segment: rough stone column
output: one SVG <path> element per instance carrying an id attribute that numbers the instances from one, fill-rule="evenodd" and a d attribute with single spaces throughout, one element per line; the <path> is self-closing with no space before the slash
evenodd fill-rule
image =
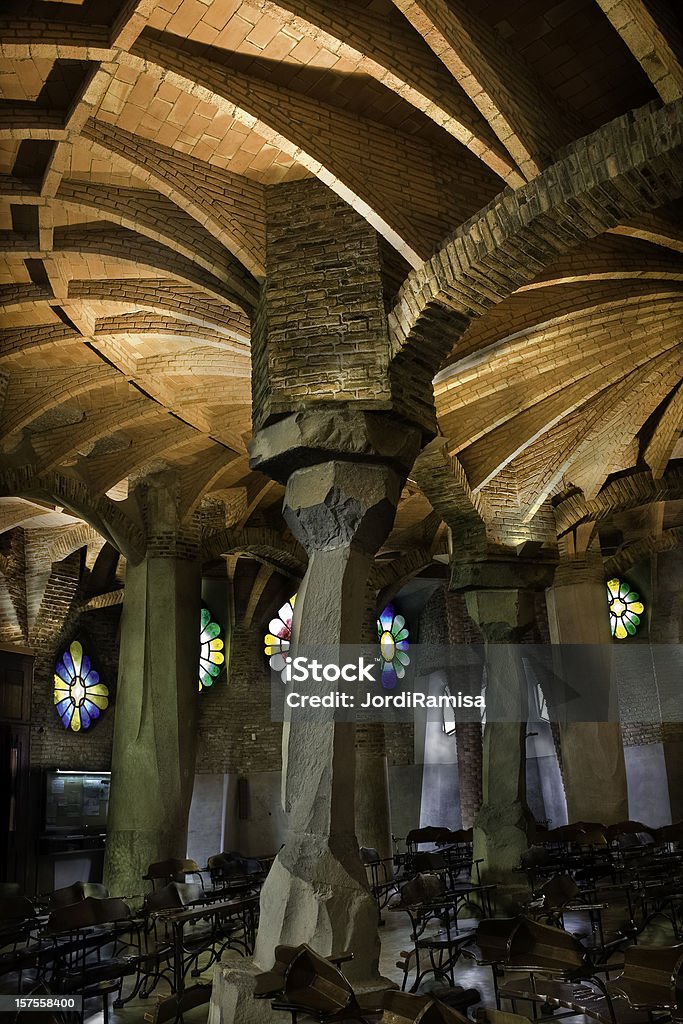
<path id="1" fill-rule="evenodd" d="M 148 478 L 134 492 L 147 530 L 147 551 L 141 563 L 127 565 L 126 588 L 122 618 L 112 771 L 104 879 L 112 894 L 140 893 L 140 880 L 150 862 L 186 855 L 187 825 L 194 778 L 199 648 L 199 621 L 201 570 L 196 536 L 180 527 L 177 516 L 178 483 L 173 473 L 163 472 Z"/>
<path id="2" fill-rule="evenodd" d="M 383 859 L 392 856 L 388 771 L 385 743 L 385 729 L 383 723 L 358 723 L 356 730 L 356 755 L 355 810 L 356 832 L 360 844 L 377 850 Z"/>
<path id="3" fill-rule="evenodd" d="M 582 820 L 599 820 L 607 825 L 628 819 L 628 796 L 626 772 L 620 721 L 594 721 L 560 722 L 560 738 L 568 817 L 570 822 Z M 606 707 L 610 701 L 611 665 L 611 640 L 603 564 L 600 551 L 590 551 L 564 560 L 557 568 L 553 585 L 546 593 L 551 641 L 555 644 L 592 644 L 590 671 L 598 686 L 602 683 L 602 692 L 595 695 L 596 702 Z"/>
<path id="4" fill-rule="evenodd" d="M 519 866 L 521 856 L 528 847 L 529 830 L 533 820 L 526 802 L 526 776 L 527 682 L 518 644 L 534 617 L 533 592 L 519 589 L 473 590 L 466 594 L 467 611 L 483 633 L 485 645 L 487 719 L 483 736 L 482 804 L 474 824 L 474 857 L 483 859 L 481 874 L 486 881 L 499 883 L 504 899 L 513 895 L 514 885 L 512 871 Z"/>
<path id="5" fill-rule="evenodd" d="M 307 942 L 323 954 L 351 948 L 355 958 L 350 971 L 357 978 L 367 980 L 378 976 L 377 908 L 370 894 L 355 835 L 355 727 L 349 724 L 297 722 L 295 711 L 283 731 L 283 796 L 288 818 L 288 835 L 262 890 L 260 923 L 254 960 L 265 969 L 273 965 L 275 945 Z M 360 641 L 365 607 L 365 593 L 374 555 L 390 531 L 402 485 L 400 475 L 388 466 L 334 461 L 298 470 L 288 479 L 284 507 L 285 520 L 309 554 L 309 566 L 297 596 L 293 634 L 295 647 L 324 644 L 334 647 Z"/>

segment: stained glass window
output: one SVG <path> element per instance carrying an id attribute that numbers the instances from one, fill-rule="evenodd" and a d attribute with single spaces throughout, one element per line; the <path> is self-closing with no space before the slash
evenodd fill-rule
<path id="1" fill-rule="evenodd" d="M 378 639 L 380 646 L 380 657 L 382 685 L 386 688 L 392 688 L 405 674 L 405 668 L 411 660 L 407 654 L 409 633 L 403 616 L 396 614 L 393 605 L 387 605 L 377 622 Z M 283 673 L 286 665 L 285 657 L 291 643 L 293 614 L 296 597 L 296 593 L 279 609 L 277 617 L 272 619 L 269 624 L 269 632 L 264 636 L 265 644 L 264 651 L 269 660 L 270 667 L 275 671 Z"/>
<path id="2" fill-rule="evenodd" d="M 285 656 L 290 647 L 292 631 L 293 610 L 296 599 L 296 593 L 279 609 L 277 617 L 272 619 L 269 624 L 269 631 L 265 636 L 265 652 L 272 670 L 283 673 L 286 664 Z"/>
<path id="3" fill-rule="evenodd" d="M 201 611 L 200 632 L 199 691 L 211 687 L 216 677 L 220 674 L 225 660 L 224 649 L 224 642 L 222 638 L 220 626 L 214 621 L 208 608 L 203 607 Z"/>
<path id="4" fill-rule="evenodd" d="M 92 724 L 108 706 L 108 688 L 100 680 L 99 674 L 92 668 L 90 658 L 83 653 L 82 645 L 75 640 L 62 655 L 55 667 L 53 696 L 55 707 L 64 728 L 78 732 L 82 729 L 88 729 Z"/>
<path id="5" fill-rule="evenodd" d="M 644 612 L 644 606 L 638 594 L 632 590 L 628 582 L 615 578 L 608 581 L 607 585 L 611 631 L 612 635 L 618 639 L 624 639 L 635 634 L 641 623 L 640 617 Z"/>
<path id="6" fill-rule="evenodd" d="M 409 645 L 409 634 L 404 616 L 396 613 L 393 605 L 389 604 L 385 608 L 377 621 L 377 628 L 380 647 L 381 679 L 384 688 L 391 688 L 395 686 L 397 679 L 403 678 L 405 674 L 405 667 L 411 662 L 407 652 Z"/>

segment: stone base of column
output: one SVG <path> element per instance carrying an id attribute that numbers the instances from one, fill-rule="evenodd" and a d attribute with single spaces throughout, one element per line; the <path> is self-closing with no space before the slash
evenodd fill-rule
<path id="1" fill-rule="evenodd" d="M 212 991 L 207 1024 L 282 1024 L 282 1012 L 272 1010 L 270 999 L 254 999 L 255 977 L 263 971 L 253 960 L 234 956 L 221 962 L 214 969 Z M 382 1006 L 382 992 L 399 987 L 388 979 L 380 978 L 374 982 L 352 982 L 356 996 L 363 996 L 363 1002 L 373 1006 Z M 347 977 L 349 964 L 345 964 L 342 970 Z"/>
<path id="2" fill-rule="evenodd" d="M 495 902 L 498 913 L 516 913 L 529 897 L 530 893 L 524 876 L 515 870 L 520 866 L 521 858 L 528 848 L 528 832 L 530 825 L 530 815 L 527 807 L 519 801 L 505 805 L 487 805 L 481 808 L 474 825 L 473 846 L 473 855 L 475 859 L 481 858 L 483 862 L 480 866 L 482 881 L 487 884 L 496 884 Z"/>
<path id="3" fill-rule="evenodd" d="M 186 855 L 186 837 L 179 823 L 175 828 L 160 830 L 147 830 L 139 829 L 117 830 L 107 834 L 106 846 L 107 852 L 104 881 L 112 896 L 131 896 L 131 879 L 137 879 L 137 891 L 139 891 L 139 879 L 146 874 L 150 864 L 173 857 L 183 859 Z"/>
<path id="4" fill-rule="evenodd" d="M 264 971 L 273 966 L 273 951 L 276 945 L 298 945 L 305 942 L 322 955 L 351 951 L 355 959 L 345 966 L 344 973 L 353 984 L 371 985 L 380 983 L 379 968 L 378 908 L 368 888 L 353 836 L 332 836 L 328 839 L 310 834 L 298 835 L 290 833 L 285 847 L 280 851 L 265 881 L 261 896 L 261 918 L 254 958 Z M 345 865 L 358 863 L 358 877 L 353 877 Z"/>

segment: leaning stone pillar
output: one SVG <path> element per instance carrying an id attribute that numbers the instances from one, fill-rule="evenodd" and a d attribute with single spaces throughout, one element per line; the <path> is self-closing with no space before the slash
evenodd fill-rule
<path id="1" fill-rule="evenodd" d="M 628 819 L 628 796 L 626 771 L 620 721 L 605 720 L 615 697 L 609 693 L 612 682 L 611 640 L 604 571 L 600 552 L 589 551 L 564 560 L 557 568 L 553 585 L 546 592 L 551 641 L 555 644 L 576 644 L 593 645 L 589 650 L 589 664 L 582 658 L 582 675 L 589 671 L 599 690 L 593 697 L 599 721 L 566 721 L 560 723 L 560 737 L 568 816 L 570 822 L 584 820 L 610 824 Z M 568 663 L 577 662 L 573 657 Z"/>
<path id="2" fill-rule="evenodd" d="M 177 514 L 177 479 L 170 471 L 149 476 L 134 492 L 146 528 L 147 546 L 142 562 L 127 565 L 116 697 L 112 779 L 105 860 L 104 881 L 113 894 L 126 895 L 140 892 L 140 879 L 151 862 L 186 856 L 187 825 L 194 778 L 198 676 L 201 566 L 196 536 L 179 525 Z"/>
<path id="3" fill-rule="evenodd" d="M 377 908 L 367 885 L 355 834 L 355 726 L 339 723 L 312 724 L 297 721 L 293 711 L 291 721 L 285 724 L 283 739 L 283 795 L 288 818 L 288 835 L 262 889 L 260 922 L 254 960 L 265 969 L 273 965 L 275 945 L 307 942 L 322 954 L 349 949 L 355 953 L 349 973 L 364 981 L 378 976 Z M 293 532 L 309 553 L 309 565 L 296 599 L 293 641 L 298 648 L 313 644 L 335 646 L 360 642 L 365 604 L 364 598 L 374 554 L 389 533 L 402 486 L 398 472 L 386 466 L 334 461 L 298 470 L 288 480 L 283 514 Z"/>
<path id="4" fill-rule="evenodd" d="M 519 646 L 520 639 L 534 619 L 533 592 L 518 589 L 473 590 L 465 594 L 468 612 L 483 634 L 485 645 L 487 719 L 483 736 L 482 804 L 474 823 L 474 857 L 483 859 L 480 872 L 484 881 L 498 883 L 507 902 L 514 897 L 515 877 L 512 873 L 519 866 L 521 856 L 528 847 L 530 830 L 533 819 L 526 802 L 526 773 L 527 683 Z"/>

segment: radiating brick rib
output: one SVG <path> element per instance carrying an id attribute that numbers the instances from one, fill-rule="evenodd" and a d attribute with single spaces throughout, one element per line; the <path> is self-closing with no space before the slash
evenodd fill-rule
<path id="1" fill-rule="evenodd" d="M 248 320 L 240 310 L 235 310 L 210 298 L 188 284 L 172 283 L 167 279 L 151 278 L 128 279 L 124 278 L 103 280 L 73 280 L 69 282 L 69 298 L 100 300 L 134 306 L 140 309 L 154 311 L 169 310 L 195 324 L 213 324 L 224 329 L 238 340 L 244 342 L 248 341 Z M 0 305 L 2 301 L 2 290 L 0 286 Z"/>
<path id="2" fill-rule="evenodd" d="M 194 427 L 163 414 L 160 408 L 157 423 L 161 429 L 154 430 L 152 426 L 145 427 L 145 440 L 139 441 L 124 451 L 98 456 L 82 458 L 76 462 L 74 470 L 83 477 L 89 488 L 94 494 L 101 495 L 149 461 L 162 454 L 172 457 L 172 452 L 194 440 L 197 436 Z"/>
<path id="3" fill-rule="evenodd" d="M 243 475 L 247 468 L 245 457 L 235 452 L 228 451 L 221 445 L 211 445 L 212 453 L 206 455 L 199 461 L 197 466 L 183 474 L 182 489 L 180 503 L 181 517 L 185 518 L 193 514 L 198 507 L 204 496 L 220 482 L 229 470 L 235 478 L 237 473 Z"/>
<path id="4" fill-rule="evenodd" d="M 59 141 L 68 137 L 63 113 L 56 111 L 28 108 L 23 104 L 0 106 L 0 139 L 31 140 L 44 140 Z"/>
<path id="5" fill-rule="evenodd" d="M 37 435 L 32 438 L 32 445 L 36 453 L 36 472 L 42 473 L 55 469 L 71 455 L 83 447 L 108 435 L 114 431 L 123 430 L 147 418 L 152 418 L 158 416 L 158 410 L 147 400 L 130 392 L 120 403 L 107 403 L 105 408 L 97 412 L 89 414 L 81 424 L 67 426 L 51 431 L 45 436 Z"/>
<path id="6" fill-rule="evenodd" d="M 526 479 L 524 489 L 524 518 L 527 522 L 533 516 L 552 489 L 565 476 L 572 479 L 572 467 L 587 459 L 594 467 L 598 462 L 604 467 L 614 449 L 614 433 L 621 439 L 634 437 L 640 427 L 680 375 L 680 352 L 666 352 L 650 361 L 643 367 L 632 371 L 624 380 L 596 398 L 585 408 L 565 420 L 565 436 L 560 445 L 551 447 L 546 442 L 530 446 L 513 464 Z M 607 474 L 603 468 L 600 484 Z"/>
<path id="7" fill-rule="evenodd" d="M 498 178 L 487 174 L 483 165 L 478 176 L 461 173 L 460 190 L 442 188 L 439 180 L 438 165 L 425 146 L 375 121 L 363 120 L 313 98 L 237 72 L 225 64 L 226 57 L 210 47 L 187 43 L 172 36 L 146 31 L 131 50 L 134 56 L 165 72 L 166 78 L 193 94 L 214 102 L 220 102 L 229 115 L 252 127 L 297 160 L 362 214 L 414 267 L 420 264 L 438 238 L 469 209 L 479 206 L 497 186 Z M 460 217 L 447 209 L 450 202 L 458 205 Z M 441 173 L 448 169 L 440 153 Z M 463 149 L 463 162 L 470 155 Z M 457 176 L 458 167 L 453 169 L 453 181 Z"/>
<path id="8" fill-rule="evenodd" d="M 505 353 L 490 366 L 486 363 L 463 374 L 451 391 L 451 404 L 448 413 L 440 416 L 440 423 L 449 441 L 449 454 L 462 453 L 483 439 L 480 450 L 489 449 L 494 458 L 497 450 L 503 453 L 509 441 L 523 441 L 510 424 L 516 417 L 530 415 L 532 420 L 542 414 L 537 405 L 557 394 L 561 407 L 563 391 L 567 390 L 567 408 L 571 407 L 570 393 L 578 394 L 592 376 L 598 387 L 607 386 L 614 375 L 620 376 L 665 350 L 680 346 L 680 304 L 670 308 L 654 305 L 649 309 L 640 309 L 629 317 L 617 314 L 601 318 L 593 327 L 589 318 L 572 321 L 546 339 L 541 335 Z M 470 454 L 462 459 L 469 474 L 471 467 Z M 481 482 L 472 480 L 473 486 L 479 486 Z"/>
<path id="9" fill-rule="evenodd" d="M 623 379 L 632 369 L 642 365 L 663 352 L 676 347 L 678 337 L 670 331 L 664 338 L 657 333 L 657 344 L 646 345 L 647 335 L 635 338 L 629 337 L 629 345 L 625 348 L 623 341 L 617 345 L 611 362 L 583 375 L 572 383 L 559 381 L 556 369 L 549 372 L 544 391 L 536 392 L 528 386 L 520 386 L 520 392 L 527 391 L 527 395 L 515 404 L 513 395 L 505 394 L 508 412 L 501 415 L 500 422 L 496 424 L 494 407 L 496 402 L 500 405 L 504 391 L 498 392 L 486 406 L 490 411 L 487 427 L 481 431 L 479 440 L 468 444 L 459 457 L 474 492 L 486 485 L 503 468 L 530 446 L 545 437 L 551 445 L 553 429 L 566 417 L 573 414 L 585 404 Z"/>
<path id="10" fill-rule="evenodd" d="M 167 246 L 159 244 L 125 228 L 103 222 L 54 229 L 54 252 L 93 252 L 165 271 L 198 286 L 214 295 L 234 303 L 247 311 L 256 300 L 255 286 L 242 275 L 238 277 L 234 272 L 229 276 L 229 284 L 224 283 L 186 258 L 177 254 Z"/>
<path id="11" fill-rule="evenodd" d="M 8 285 L 0 285 L 0 307 L 6 314 L 24 306 L 36 305 L 50 300 L 54 297 L 50 289 L 33 284 L 12 284 Z"/>
<path id="12" fill-rule="evenodd" d="M 603 335 L 609 357 L 612 343 L 611 332 L 623 324 L 631 327 L 642 317 L 642 324 L 654 325 L 657 313 L 667 320 L 677 315 L 683 302 L 683 287 L 648 283 L 612 301 L 599 301 L 600 295 L 586 295 L 578 308 L 567 308 L 558 315 L 539 321 L 536 309 L 515 324 L 513 316 L 508 322 L 513 329 L 510 333 L 501 335 L 494 329 L 489 336 L 483 336 L 488 343 L 464 354 L 441 375 L 435 389 L 441 414 L 445 415 L 496 390 L 499 378 L 510 376 L 510 370 L 521 369 L 527 353 L 533 357 L 533 366 L 529 366 L 532 387 L 536 376 L 548 371 L 556 359 L 571 382 L 573 368 L 601 357 Z"/>
<path id="13" fill-rule="evenodd" d="M 234 334 L 203 324 L 189 322 L 188 320 L 141 310 L 134 313 L 128 313 L 115 316 L 96 318 L 95 334 L 101 336 L 123 334 L 140 335 L 151 334 L 161 337 L 166 336 L 181 337 L 193 340 L 207 341 L 223 350 L 248 357 L 248 336 L 238 343 L 234 338 Z M 248 323 L 245 318 L 245 332 L 248 331 Z"/>
<path id="14" fill-rule="evenodd" d="M 109 366 L 89 364 L 85 366 L 46 370 L 33 370 L 14 373 L 11 378 L 8 394 L 0 424 L 0 431 L 5 441 L 43 413 L 57 406 L 89 391 L 115 381 L 118 377 L 118 372 Z"/>
<path id="15" fill-rule="evenodd" d="M 207 230 L 203 228 L 174 203 L 148 189 L 130 189 L 84 182 L 63 180 L 55 198 L 58 204 L 71 208 L 96 211 L 108 220 L 153 239 L 181 254 L 229 286 L 236 280 L 247 283 L 250 276 L 236 258 Z M 255 294 L 257 286 L 254 281 L 251 287 Z"/>
<path id="16" fill-rule="evenodd" d="M 547 90 L 538 87 L 524 63 L 495 31 L 469 10 L 466 0 L 394 0 L 396 5 L 437 55 L 487 120 L 528 181 L 550 162 L 551 154 L 578 134 L 573 119 L 556 104 Z"/>
<path id="17" fill-rule="evenodd" d="M 280 0 L 279 4 L 265 0 L 256 0 L 258 9 L 271 14 L 279 24 L 288 25 L 343 57 L 356 63 L 358 72 L 371 75 L 432 119 L 473 152 L 508 184 L 515 187 L 523 183 L 523 178 L 497 140 L 486 120 L 468 100 L 433 54 L 406 30 L 404 23 L 393 24 L 389 19 L 376 16 L 368 9 L 355 8 L 352 13 L 316 0 Z"/>
<path id="18" fill-rule="evenodd" d="M 663 214 L 654 213 L 641 216 L 612 229 L 610 233 L 639 239 L 670 248 L 676 252 L 683 253 L 683 225 L 673 222 Z"/>
<path id="19" fill-rule="evenodd" d="M 633 306 L 660 300 L 676 305 L 683 300 L 683 283 L 646 279 L 639 280 L 597 280 L 588 285 L 576 282 L 549 285 L 546 289 L 521 290 L 502 302 L 485 316 L 472 322 L 449 357 L 448 363 L 435 379 L 434 392 L 440 417 L 461 404 L 457 394 L 462 371 L 478 370 L 485 374 L 491 360 L 494 367 L 505 359 L 505 351 L 523 345 L 526 338 L 530 346 L 537 339 L 545 339 L 548 334 L 558 336 L 564 325 L 570 330 L 572 324 L 583 325 L 602 313 L 609 314 L 621 310 L 628 317 Z"/>
<path id="20" fill-rule="evenodd" d="M 598 4 L 640 64 L 664 102 L 670 102 L 683 97 L 683 67 L 680 60 L 683 50 L 683 40 L 680 22 L 680 12 L 674 3 L 668 11 L 665 4 L 660 4 L 658 8 L 641 0 L 597 0 Z"/>
<path id="21" fill-rule="evenodd" d="M 432 421 L 432 412 L 412 397 L 413 381 L 427 384 L 469 322 L 537 276 L 564 252 L 626 219 L 671 201 L 683 192 L 682 141 L 683 103 L 679 102 L 659 110 L 645 109 L 618 119 L 570 147 L 566 156 L 521 190 L 501 194 L 484 212 L 462 226 L 434 257 L 409 275 L 389 316 L 394 374 L 405 382 L 402 398 L 414 408 L 419 419 Z"/>
<path id="22" fill-rule="evenodd" d="M 82 345 L 82 336 L 63 323 L 27 328 L 8 328 L 0 329 L 0 365 L 15 360 L 19 357 L 32 356 L 48 350 L 55 346 L 68 347 L 75 344 Z"/>
<path id="23" fill-rule="evenodd" d="M 448 456 L 444 439 L 437 438 L 424 448 L 414 465 L 411 476 L 416 481 L 434 509 L 451 530 L 454 545 L 460 550 L 466 549 L 472 552 L 486 550 L 486 533 L 479 499 L 472 495 L 464 470 L 456 458 Z"/>
<path id="24" fill-rule="evenodd" d="M 46 19 L 24 18 L 12 16 L 0 18 L 0 56 L 13 59 L 23 59 L 34 57 L 100 61 L 112 56 L 112 52 L 107 25 L 73 21 L 53 21 Z"/>
<path id="25" fill-rule="evenodd" d="M 84 612 L 108 608 L 123 604 L 125 593 L 124 588 L 97 595 L 86 600 L 81 606 L 81 611 Z"/>
<path id="26" fill-rule="evenodd" d="M 683 383 L 679 383 L 672 395 L 655 428 L 644 452 L 644 458 L 651 470 L 654 479 L 660 479 L 663 475 L 678 439 L 683 429 Z M 683 341 L 679 337 L 679 349 L 680 357 L 683 363 Z"/>
<path id="27" fill-rule="evenodd" d="M 264 204 L 263 185 L 215 168 L 208 164 L 163 145 L 156 143 L 99 120 L 90 120 L 84 127 L 82 137 L 125 161 L 142 172 L 142 177 L 180 207 L 235 255 L 252 274 L 262 276 L 265 244 L 264 233 Z"/>

